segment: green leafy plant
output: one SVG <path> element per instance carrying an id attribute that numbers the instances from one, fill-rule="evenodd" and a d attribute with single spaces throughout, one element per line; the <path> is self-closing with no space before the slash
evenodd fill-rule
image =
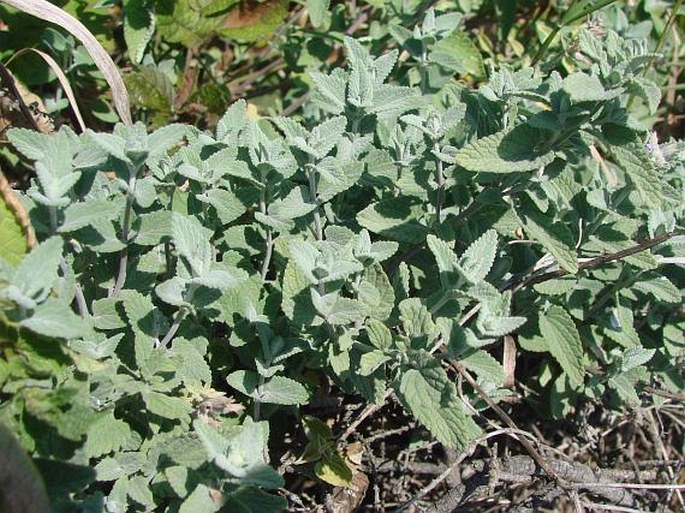
<path id="1" fill-rule="evenodd" d="M 54 505 L 122 511 L 282 511 L 288 503 L 275 491 L 286 484 L 269 452 L 271 426 L 279 413 L 297 412 L 311 401 L 321 381 L 378 406 L 392 396 L 443 446 L 465 450 L 483 435 L 485 415 L 510 393 L 499 349 L 508 338 L 520 349 L 520 361 L 535 353 L 532 377 L 526 380 L 526 399 L 542 402 L 549 417 L 567 417 L 582 398 L 608 407 L 641 409 L 641 390 L 648 384 L 676 392 L 683 387 L 682 268 L 685 149 L 680 142 L 658 143 L 633 115 L 631 98 L 639 98 L 652 114 L 659 107 L 660 91 L 643 73 L 654 57 L 645 41 L 579 29 L 572 73 L 502 66 L 475 90 L 449 79 L 456 72 L 483 78 L 484 69 L 465 33 L 455 27 L 460 15 L 429 12 L 416 30 L 390 29 L 393 38 L 417 61 L 417 79 L 400 86 L 392 78 L 400 53 L 396 48 L 376 57 L 356 38 L 343 37 L 347 67 L 311 73 L 312 93 L 303 118 L 254 116 L 243 99 L 231 104 L 212 133 L 184 124 L 167 124 L 149 133 L 144 124 L 116 125 L 111 133 L 75 133 L 65 126 L 52 136 L 16 128 L 7 132 L 10 143 L 34 165 L 35 179 L 21 196 L 40 243 L 28 253 L 0 257 L 0 416 L 39 463 Z M 335 445 L 334 432 L 319 419 L 305 419 L 309 442 L 300 461 L 314 463 L 316 475 L 334 485 L 349 484 L 352 472 Z M 309 2 L 316 25 L 324 22 L 326 6 Z M 49 486 L 56 472 L 65 481 Z"/>

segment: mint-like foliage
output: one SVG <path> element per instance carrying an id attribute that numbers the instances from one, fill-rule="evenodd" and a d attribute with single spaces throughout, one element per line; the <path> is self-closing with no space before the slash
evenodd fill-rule
<path id="1" fill-rule="evenodd" d="M 666 363 L 682 357 L 682 278 L 666 263 L 683 256 L 682 223 L 685 150 L 680 142 L 656 147 L 629 107 L 636 96 L 654 113 L 658 88 L 642 73 L 651 61 L 645 46 L 614 33 L 579 31 L 572 71 L 564 76 L 546 66 L 496 69 L 478 88 L 463 87 L 450 78 L 455 72 L 482 78 L 484 66 L 455 14 L 437 15 L 431 8 L 413 32 L 395 25 L 389 33 L 402 48 L 375 55 L 362 40 L 344 37 L 345 67 L 310 73 L 312 92 L 303 117 L 254 117 L 244 99 L 231 104 L 213 132 L 175 123 L 149 132 L 142 123 L 78 135 L 64 127 L 52 137 L 17 128 L 7 131 L 10 144 L 34 165 L 35 176 L 22 196 L 40 243 L 18 262 L 0 255 L 1 419 L 13 428 L 24 447 L 41 455 L 49 439 L 61 454 L 60 473 L 75 465 L 86 473 L 71 495 L 58 498 L 66 509 L 103 501 L 108 511 L 281 511 L 287 506 L 276 490 L 285 484 L 269 457 L 270 420 L 309 404 L 325 384 L 378 404 L 393 395 L 426 433 L 447 447 L 465 449 L 484 432 L 482 389 L 496 402 L 507 393 L 500 345 L 509 336 L 521 353 L 535 352 L 543 364 L 539 401 L 551 401 L 552 416 L 562 410 L 554 394 L 583 394 L 609 404 L 639 408 L 641 386 L 649 382 L 678 383 L 677 372 Z M 137 61 L 154 18 L 131 31 L 135 11 L 127 12 L 125 34 Z M 329 21 L 329 1 L 306 1 L 316 27 Z M 456 386 L 455 368 L 472 374 L 480 386 Z M 419 73 L 400 83 L 408 58 Z M 317 459 L 343 462 L 331 447 Z M 177 22 L 183 24 L 200 16 L 195 10 Z M 167 32 L 173 24 L 159 17 Z"/>

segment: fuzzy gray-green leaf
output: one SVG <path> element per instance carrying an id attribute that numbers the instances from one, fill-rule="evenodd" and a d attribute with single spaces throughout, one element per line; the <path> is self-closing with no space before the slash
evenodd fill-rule
<path id="1" fill-rule="evenodd" d="M 460 150 L 456 156 L 456 163 L 469 171 L 493 173 L 507 173 L 535 171 L 552 162 L 555 158 L 553 150 L 545 148 L 544 144 L 550 136 L 543 131 L 524 124 L 510 130 L 506 130 L 479 139 Z"/>
<path id="2" fill-rule="evenodd" d="M 540 316 L 539 323 L 540 330 L 547 344 L 549 351 L 561 366 L 563 370 L 568 376 L 572 385 L 579 387 L 583 384 L 585 371 L 584 364 L 583 348 L 578 331 L 572 318 L 564 308 L 554 305 L 545 314 Z"/>
<path id="3" fill-rule="evenodd" d="M 497 248 L 497 234 L 495 230 L 491 229 L 484 234 L 470 245 L 467 250 L 463 253 L 459 260 L 459 266 L 466 277 L 470 282 L 475 283 L 483 281 L 491 269 L 495 259 Z"/>
<path id="4" fill-rule="evenodd" d="M 463 448 L 480 433 L 480 429 L 466 412 L 465 408 L 457 397 L 454 384 L 449 379 L 438 360 L 431 359 L 424 361 L 420 368 L 414 368 L 406 369 L 400 379 L 399 389 L 396 391 L 401 402 L 423 425 L 427 427 L 437 440 L 449 447 L 456 448 Z"/>

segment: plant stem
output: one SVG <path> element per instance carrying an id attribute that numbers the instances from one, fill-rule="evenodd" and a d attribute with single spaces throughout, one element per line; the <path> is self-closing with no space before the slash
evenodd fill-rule
<path id="1" fill-rule="evenodd" d="M 75 286 L 75 297 L 80 316 L 85 319 L 89 314 L 86 301 L 80 284 L 76 281 Z M 49 207 L 49 211 L 51 230 L 54 235 L 57 235 L 57 210 L 55 206 Z M 59 263 L 59 267 L 66 279 L 69 273 L 69 269 L 63 256 Z"/>
<path id="2" fill-rule="evenodd" d="M 261 413 L 261 401 L 258 399 L 254 399 L 254 411 L 253 415 L 254 417 L 253 421 L 259 421 Z M 258 387 L 257 389 L 260 394 L 262 388 L 265 383 L 265 378 L 260 373 Z"/>
<path id="3" fill-rule="evenodd" d="M 674 231 L 660 235 L 652 239 L 648 239 L 629 248 L 581 262 L 579 262 L 578 269 L 580 271 L 596 267 L 611 262 L 617 261 L 652 248 L 682 233 Z M 533 274 L 526 277 L 508 280 L 497 289 L 501 292 L 511 289 L 512 295 L 524 288 L 553 279 L 562 277 L 571 274 L 564 269 L 556 269 L 558 270 Z M 471 318 L 479 312 L 481 305 L 477 304 L 460 317 L 458 324 L 463 327 Z"/>
<path id="4" fill-rule="evenodd" d="M 606 254 L 578 264 L 579 271 L 599 266 L 608 263 L 625 259 L 625 258 L 647 250 L 664 242 L 681 233 L 675 231 L 660 235 L 651 239 L 648 239 L 629 248 L 614 253 Z M 510 287 L 512 292 L 516 292 L 522 288 L 556 278 L 560 278 L 570 273 L 564 269 L 559 269 L 539 275 L 531 276 Z"/>
<path id="5" fill-rule="evenodd" d="M 127 192 L 127 199 L 124 214 L 124 220 L 121 239 L 125 246 L 121 251 L 119 259 L 119 269 L 117 278 L 111 297 L 117 297 L 124 286 L 127 274 L 128 254 L 128 239 L 129 235 L 131 214 L 133 203 L 133 197 L 132 192 Z"/>
<path id="6" fill-rule="evenodd" d="M 75 298 L 79 312 L 79 313 L 82 318 L 86 318 L 89 314 L 87 303 L 80 284 L 77 281 L 75 284 Z M 69 274 L 69 269 L 63 256 L 60 260 L 59 265 L 60 268 L 65 277 Z"/>
<path id="7" fill-rule="evenodd" d="M 312 201 L 317 204 L 313 212 L 314 224 L 314 233 L 317 240 L 319 241 L 323 240 L 323 233 L 320 212 L 320 203 L 318 198 L 316 176 L 316 172 L 312 169 L 310 164 L 310 168 L 308 172 L 309 187 Z"/>
<path id="8" fill-rule="evenodd" d="M 436 156 L 436 163 L 435 180 L 437 185 L 436 198 L 436 214 L 438 225 L 441 221 L 442 210 L 444 199 L 445 178 L 444 175 L 443 162 Z M 435 141 L 433 147 L 434 153 L 439 153 L 439 145 L 437 141 Z"/>
<path id="9" fill-rule="evenodd" d="M 272 259 L 273 247 L 273 239 L 272 228 L 267 226 L 266 229 L 266 243 L 264 260 L 263 260 L 260 272 L 262 280 L 264 281 L 268 273 L 271 257 Z M 260 211 L 263 215 L 267 215 L 266 202 L 266 194 L 264 190 L 260 193 L 259 204 Z"/>
<path id="10" fill-rule="evenodd" d="M 188 308 L 182 306 L 177 312 L 173 322 L 169 330 L 165 336 L 160 343 L 161 346 L 167 347 L 177 332 L 179 328 L 181 323 L 185 317 L 188 311 Z"/>

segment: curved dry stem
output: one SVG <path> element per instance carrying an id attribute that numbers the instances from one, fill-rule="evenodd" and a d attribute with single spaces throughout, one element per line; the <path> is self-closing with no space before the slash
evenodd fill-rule
<path id="1" fill-rule="evenodd" d="M 86 132 L 86 127 L 75 97 L 73 90 L 66 75 L 56 61 L 48 54 L 40 50 L 33 48 L 25 48 L 20 50 L 10 57 L 6 64 L 8 65 L 17 58 L 29 52 L 34 52 L 42 58 L 55 74 L 63 89 L 79 125 L 81 132 Z"/>
<path id="2" fill-rule="evenodd" d="M 116 66 L 109 55 L 92 34 L 81 22 L 63 10 L 46 0 L 0 0 L 11 7 L 46 21 L 59 25 L 67 30 L 82 43 L 98 68 L 104 76 L 112 91 L 114 105 L 122 121 L 127 125 L 132 125 L 129 98 L 122 78 Z"/>

